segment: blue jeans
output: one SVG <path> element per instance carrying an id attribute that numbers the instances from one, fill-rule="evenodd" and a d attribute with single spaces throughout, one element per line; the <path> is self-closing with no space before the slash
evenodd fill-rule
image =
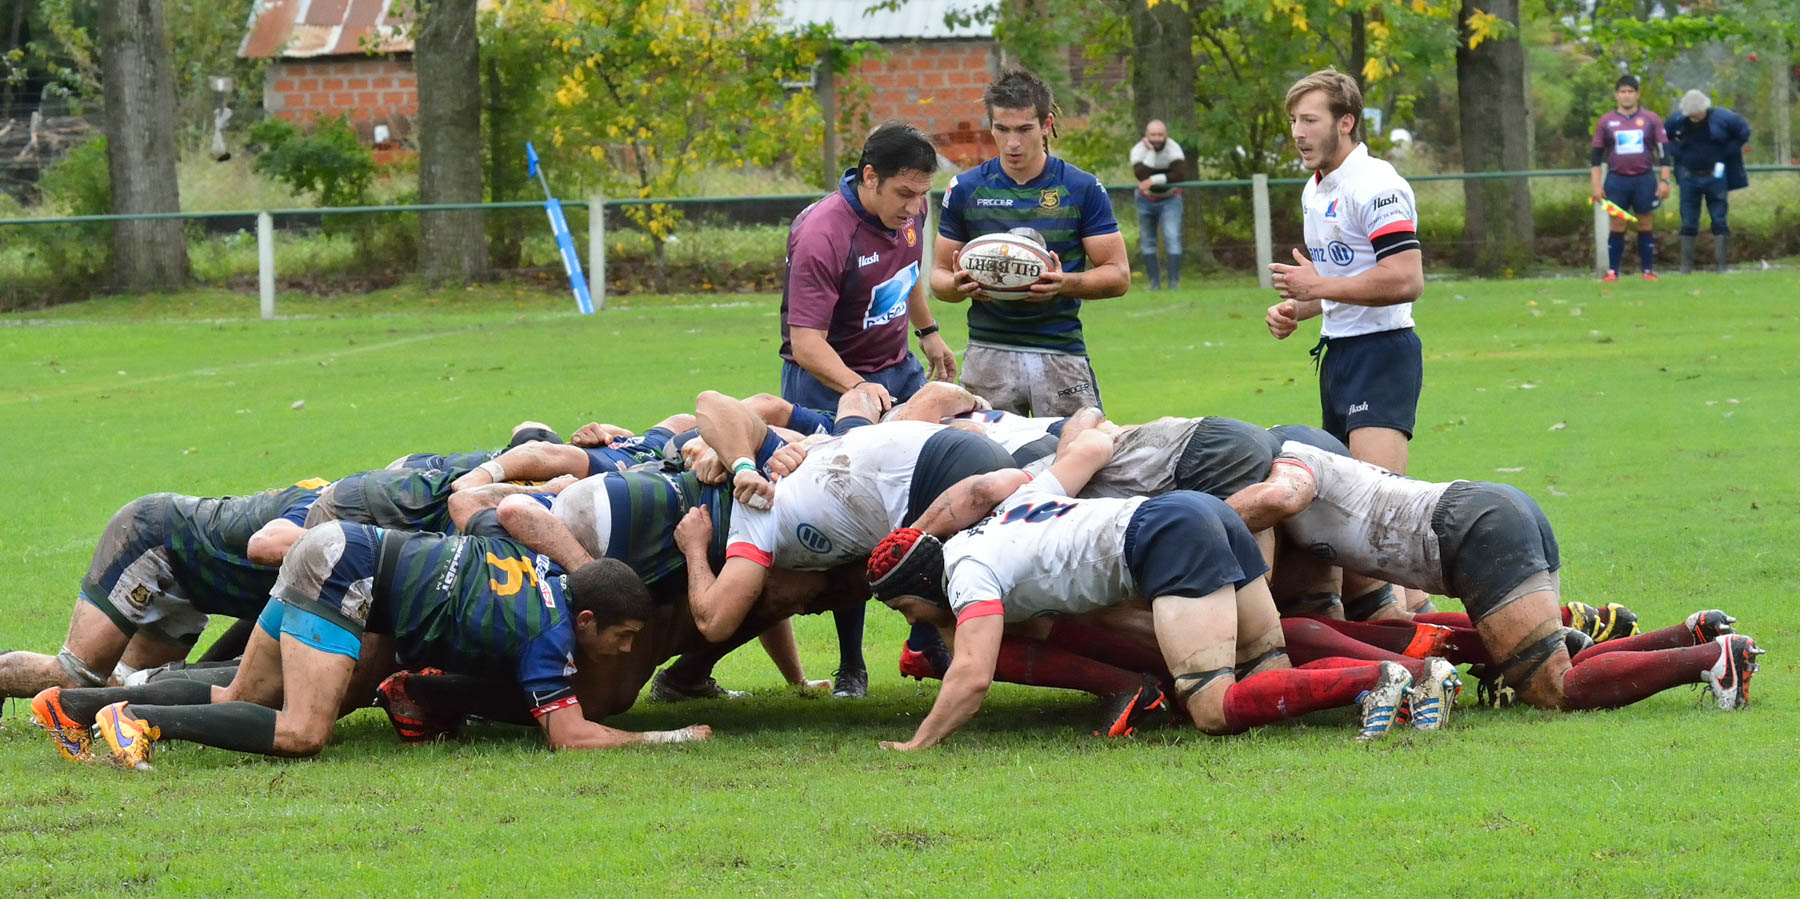
<path id="1" fill-rule="evenodd" d="M 1694 236 L 1698 234 L 1701 202 L 1705 201 L 1711 232 L 1715 235 L 1728 235 L 1728 191 L 1724 179 L 1714 177 L 1708 173 L 1696 174 L 1683 171 L 1677 175 L 1680 191 L 1681 236 Z"/>
<path id="2" fill-rule="evenodd" d="M 1159 201 L 1152 201 L 1137 193 L 1135 199 L 1139 228 L 1139 252 L 1144 257 L 1146 271 L 1153 288 L 1159 286 L 1158 270 L 1156 264 L 1156 244 L 1159 231 L 1164 252 L 1168 259 L 1170 287 L 1178 286 L 1180 259 L 1182 248 L 1180 232 L 1183 213 L 1183 197 L 1178 195 Z"/>

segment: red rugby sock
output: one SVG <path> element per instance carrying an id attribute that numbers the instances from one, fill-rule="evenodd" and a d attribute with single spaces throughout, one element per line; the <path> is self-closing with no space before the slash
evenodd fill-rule
<path id="1" fill-rule="evenodd" d="M 1117 667 L 1053 646 L 1037 639 L 1008 637 L 1001 644 L 994 677 L 999 681 L 1018 684 L 1079 690 L 1103 697 L 1135 689 L 1143 684 L 1142 674 Z"/>
<path id="2" fill-rule="evenodd" d="M 1717 662 L 1721 648 L 1716 642 L 1703 645 L 1643 652 L 1613 652 L 1590 658 L 1571 668 L 1564 676 L 1563 687 L 1568 709 L 1573 710 L 1607 709 L 1622 707 L 1672 687 L 1700 682 L 1700 673 Z"/>
<path id="3" fill-rule="evenodd" d="M 1406 658 L 1396 651 L 1356 639 L 1341 632 L 1335 625 L 1344 623 L 1326 619 L 1308 618 L 1281 618 L 1286 648 L 1290 659 L 1297 667 L 1332 656 L 1364 661 L 1402 661 Z"/>
<path id="4" fill-rule="evenodd" d="M 1453 627 L 1473 628 L 1473 624 L 1467 613 L 1457 612 L 1417 613 L 1413 618 L 1414 622 L 1435 624 Z M 1567 623 L 1565 614 L 1565 624 Z"/>
<path id="5" fill-rule="evenodd" d="M 1599 655 L 1622 651 L 1639 652 L 1691 647 L 1695 645 L 1692 634 L 1684 624 L 1670 627 L 1629 637 L 1618 638 L 1594 645 L 1578 654 L 1573 661 L 1577 664 Z"/>
<path id="6" fill-rule="evenodd" d="M 1296 666 L 1296 670 L 1317 670 L 1324 669 L 1361 667 L 1371 663 L 1367 659 L 1339 657 L 1322 659 Z M 1405 667 L 1415 678 L 1423 676 L 1426 670 L 1424 660 L 1401 656 L 1390 660 Z"/>
<path id="7" fill-rule="evenodd" d="M 1352 666 L 1273 670 L 1256 674 L 1227 688 L 1224 698 L 1224 713 L 1229 732 L 1235 733 L 1314 711 L 1348 705 L 1377 682 L 1380 671 L 1379 664 L 1363 662 Z"/>

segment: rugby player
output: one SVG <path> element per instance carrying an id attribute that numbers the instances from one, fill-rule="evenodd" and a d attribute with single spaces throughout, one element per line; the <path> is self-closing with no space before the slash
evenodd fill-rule
<path id="1" fill-rule="evenodd" d="M 663 448 L 675 434 L 693 427 L 693 416 L 684 413 L 671 416 L 658 423 L 641 437 L 617 426 L 590 424 L 577 432 L 577 437 L 594 439 L 592 445 L 556 444 L 540 441 L 528 442 L 514 447 L 466 472 L 453 482 L 452 490 L 460 491 L 507 481 L 545 481 L 565 475 L 581 478 L 607 471 L 621 471 L 638 464 L 661 461 Z"/>
<path id="2" fill-rule="evenodd" d="M 1239 497 L 1239 510 L 1250 527 L 1281 525 L 1302 545 L 1349 570 L 1363 571 L 1398 585 L 1462 599 L 1476 632 L 1494 661 L 1488 687 L 1543 709 L 1617 708 L 1677 685 L 1705 682 L 1721 709 L 1742 708 L 1748 701 L 1747 687 L 1763 651 L 1749 637 L 1732 633 L 1730 618 L 1715 610 L 1695 614 L 1684 627 L 1612 640 L 1572 652 L 1560 600 L 1560 557 L 1556 539 L 1541 509 L 1527 495 L 1510 485 L 1468 481 L 1433 483 L 1406 478 L 1373 465 L 1289 440 L 1267 480 Z"/>
<path id="3" fill-rule="evenodd" d="M 532 441 L 540 441 L 559 444 L 563 442 L 558 434 L 546 424 L 534 421 L 525 421 L 514 427 L 508 445 L 498 450 L 446 454 L 428 453 L 412 453 L 397 459 L 387 465 L 387 469 L 416 469 L 452 471 L 459 475 L 500 455 L 505 451 Z"/>
<path id="4" fill-rule="evenodd" d="M 1111 457 L 1112 438 L 1089 428 L 1064 444 L 1050 468 L 1016 490 L 978 525 L 940 544 L 934 533 L 904 528 L 889 536 L 870 559 L 870 581 L 879 598 L 911 619 L 954 628 L 956 651 L 938 698 L 911 741 L 882 743 L 883 748 L 909 750 L 932 747 L 968 721 L 978 709 L 992 681 L 1006 626 L 1048 615 L 1072 615 L 1138 600 L 1148 600 L 1156 639 L 1182 704 L 1197 728 L 1209 734 L 1230 734 L 1315 710 L 1356 703 L 1362 707 L 1362 739 L 1383 735 L 1411 691 L 1415 726 L 1428 730 L 1441 726 L 1458 685 L 1453 666 L 1435 659 L 1415 690 L 1413 676 L 1399 663 L 1328 659 L 1294 670 L 1284 654 L 1281 625 L 1261 576 L 1267 568 L 1248 530 L 1221 500 L 1187 490 L 1153 498 L 1076 500 L 1072 494 Z"/>
<path id="5" fill-rule="evenodd" d="M 931 292 L 941 301 L 969 303 L 969 343 L 964 358 L 962 383 L 1001 410 L 1037 416 L 1067 415 L 1084 406 L 1102 405 L 1079 317 L 1082 302 L 1122 296 L 1130 287 L 1129 255 L 1104 188 L 1098 178 L 1048 154 L 1048 140 L 1054 132 L 1055 117 L 1050 89 L 1031 73 L 1014 68 L 1001 74 L 984 92 L 984 106 L 1001 155 L 953 178 L 944 195 L 930 281 Z M 962 246 L 974 238 L 1017 228 L 1035 229 L 1058 261 L 1032 287 L 1024 300 L 991 300 L 958 261 Z"/>
<path id="6" fill-rule="evenodd" d="M 301 533 L 309 508 L 328 482 L 315 479 L 242 497 L 204 498 L 162 492 L 134 499 L 114 514 L 102 535 L 81 584 L 64 645 L 55 656 L 21 651 L 0 654 L 0 697 L 25 697 L 52 686 L 95 687 L 122 680 L 133 672 L 185 658 L 205 628 L 210 614 L 253 618 L 267 600 L 283 557 Z"/>
<path id="7" fill-rule="evenodd" d="M 146 768 L 155 741 L 178 739 L 244 752 L 286 756 L 315 756 L 328 743 L 337 718 L 359 698 L 351 689 L 359 658 L 386 656 L 402 666 L 438 666 L 452 672 L 516 680 L 552 748 L 609 748 L 640 742 L 663 743 L 708 739 L 711 729 L 699 725 L 666 732 L 630 733 L 586 720 L 572 677 L 584 666 L 627 651 L 649 615 L 650 594 L 627 566 L 615 560 L 599 560 L 567 575 L 511 540 L 398 532 L 333 521 L 310 531 L 292 547 L 234 683 L 224 689 L 186 680 L 165 680 L 138 687 L 43 691 L 32 702 L 34 718 L 52 732 L 63 755 L 77 760 L 89 753 L 85 726 L 94 723 L 114 763 L 126 768 Z"/>

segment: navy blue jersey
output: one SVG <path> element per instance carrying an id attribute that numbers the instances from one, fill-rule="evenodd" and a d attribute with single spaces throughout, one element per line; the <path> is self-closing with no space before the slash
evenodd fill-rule
<path id="1" fill-rule="evenodd" d="M 417 453 L 408 455 L 398 463 L 398 468 L 408 469 L 446 471 L 456 476 L 469 472 L 482 464 L 499 456 L 502 450 L 446 454 Z"/>
<path id="2" fill-rule="evenodd" d="M 953 178 L 944 196 L 938 234 L 947 239 L 964 243 L 984 234 L 1002 233 L 1017 227 L 1032 227 L 1043 235 L 1047 248 L 1058 255 L 1064 272 L 1081 272 L 1088 267 L 1082 240 L 1119 231 L 1107 193 L 1097 177 L 1052 156 L 1037 177 L 1021 185 L 1005 174 L 998 157 Z M 969 310 L 969 340 L 1007 348 L 1080 354 L 1086 351 L 1079 316 L 1080 300 L 1061 296 L 1052 302 L 996 301 L 971 302 Z"/>
<path id="3" fill-rule="evenodd" d="M 279 567 L 256 564 L 247 557 L 248 540 L 265 525 L 279 518 L 303 527 L 309 508 L 328 482 L 316 479 L 247 496 L 215 498 L 179 497 L 171 506 L 167 545 L 173 577 L 200 612 L 254 618 L 269 600 Z"/>
<path id="4" fill-rule="evenodd" d="M 568 678 L 575 671 L 573 627 L 567 609 L 565 576 L 553 563 L 509 539 L 423 534 L 391 535 L 405 541 L 378 574 L 374 592 L 393 609 L 397 659 L 404 667 L 439 666 L 451 672 L 517 680 L 540 713 L 574 694 Z"/>
<path id="5" fill-rule="evenodd" d="M 643 435 L 618 440 L 605 447 L 582 447 L 589 460 L 589 467 L 586 476 L 592 476 L 606 472 L 621 471 L 646 462 L 659 462 L 663 460 L 662 450 L 673 434 L 669 429 L 657 427 L 651 429 Z"/>

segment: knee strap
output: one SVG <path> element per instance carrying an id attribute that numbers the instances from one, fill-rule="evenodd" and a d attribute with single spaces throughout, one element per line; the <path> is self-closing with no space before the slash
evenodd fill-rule
<path id="1" fill-rule="evenodd" d="M 1285 605 L 1284 614 L 1314 615 L 1320 617 L 1331 617 L 1331 609 L 1343 607 L 1340 594 L 1329 592 L 1301 594 Z"/>
<path id="2" fill-rule="evenodd" d="M 1236 678 L 1241 680 L 1255 673 L 1264 665 L 1277 659 L 1286 659 L 1285 646 L 1278 646 L 1264 652 L 1252 659 L 1239 664 L 1235 669 Z"/>
<path id="3" fill-rule="evenodd" d="M 1200 672 L 1177 675 L 1174 679 L 1174 684 L 1181 698 L 1185 702 L 1207 687 L 1214 681 L 1222 677 L 1235 676 L 1235 668 L 1226 667 L 1204 672 Z"/>
<path id="4" fill-rule="evenodd" d="M 102 687 L 106 685 L 107 678 L 91 669 L 80 659 L 64 646 L 55 657 L 69 676 L 87 687 Z"/>
<path id="5" fill-rule="evenodd" d="M 1381 588 L 1344 601 L 1344 608 L 1347 619 L 1353 621 L 1367 621 L 1380 609 L 1398 602 L 1391 584 L 1384 584 Z"/>
<path id="6" fill-rule="evenodd" d="M 1569 628 L 1557 627 L 1539 639 L 1530 641 L 1521 648 L 1517 649 L 1501 664 L 1501 676 L 1504 683 L 1523 688 L 1559 647 L 1567 650 L 1570 644 L 1566 632 Z"/>

